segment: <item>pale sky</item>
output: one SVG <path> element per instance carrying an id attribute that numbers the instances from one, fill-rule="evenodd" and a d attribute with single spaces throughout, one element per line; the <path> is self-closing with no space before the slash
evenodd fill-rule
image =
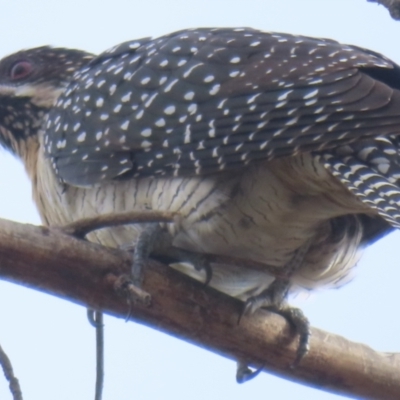
<path id="1" fill-rule="evenodd" d="M 148 36 L 156 36 L 189 27 L 246 26 L 266 30 L 329 38 L 379 51 L 400 64 L 400 23 L 392 20 L 384 8 L 364 0 L 188 0 L 107 1 L 0 0 L 0 57 L 21 49 L 48 44 L 100 52 L 122 41 Z M 231 399 L 333 400 L 341 397 L 286 381 L 263 373 L 252 381 L 240 386 L 235 381 L 235 363 L 220 356 L 144 326 L 106 316 L 106 368 L 104 400 L 190 399 L 195 400 Z M 84 308 L 32 290 L 0 281 L 0 343 L 11 358 L 16 374 L 20 381 L 25 400 L 86 400 L 94 397 L 94 330 L 87 322 Z M 314 326 L 369 345 L 379 351 L 400 352 L 400 324 L 398 314 L 400 270 L 400 234 L 396 232 L 381 240 L 366 251 L 355 273 L 355 279 L 344 288 L 317 293 L 307 300 L 296 300 Z M 22 222 L 40 224 L 39 218 L 31 199 L 30 185 L 20 164 L 2 150 L 0 156 L 0 217 Z M 5 380 L 0 374 L 0 399 L 11 399 Z"/>

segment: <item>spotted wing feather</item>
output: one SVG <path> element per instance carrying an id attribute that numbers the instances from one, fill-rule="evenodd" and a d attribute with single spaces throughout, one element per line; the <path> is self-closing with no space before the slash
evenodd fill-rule
<path id="1" fill-rule="evenodd" d="M 328 154 L 324 154 L 322 157 L 325 167 L 365 204 L 374 209 L 393 227 L 400 228 L 400 157 L 399 146 L 397 137 L 378 137 L 374 139 L 365 140 L 342 147 L 336 149 Z"/>
<path id="2" fill-rule="evenodd" d="M 45 148 L 60 179 L 72 185 L 87 186 L 126 176 L 206 174 L 239 167 L 256 160 L 296 154 L 301 151 L 322 151 L 366 137 L 395 134 L 399 131 L 400 92 L 382 79 L 377 79 L 375 71 L 387 71 L 400 77 L 399 68 L 385 58 L 374 53 L 328 40 L 262 32 L 250 29 L 199 29 L 178 32 L 158 39 L 127 42 L 101 55 L 79 71 L 48 117 L 45 136 Z"/>

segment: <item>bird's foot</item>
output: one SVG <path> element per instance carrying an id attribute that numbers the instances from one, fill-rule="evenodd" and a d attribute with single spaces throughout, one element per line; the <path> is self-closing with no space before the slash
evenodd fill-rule
<path id="1" fill-rule="evenodd" d="M 307 353 L 309 349 L 309 341 L 311 334 L 309 321 L 300 309 L 287 305 L 285 299 L 290 285 L 288 279 L 276 279 L 267 289 L 256 296 L 249 298 L 244 305 L 243 311 L 239 318 L 239 323 L 243 315 L 248 315 L 253 313 L 260 308 L 265 308 L 284 317 L 294 329 L 299 336 L 299 343 L 295 359 L 291 365 L 291 368 L 295 368 Z"/>
<path id="2" fill-rule="evenodd" d="M 137 287 L 140 288 L 143 282 L 143 273 L 144 265 L 148 262 L 149 256 L 155 246 L 155 244 L 160 238 L 162 231 L 162 229 L 158 223 L 148 223 L 144 224 L 144 228 L 138 236 L 134 250 L 133 257 L 133 262 L 131 268 L 131 272 L 132 284 Z"/>
<path id="3" fill-rule="evenodd" d="M 121 296 L 126 298 L 131 306 L 138 303 L 147 306 L 151 303 L 151 295 L 142 289 L 144 265 L 148 262 L 149 256 L 161 235 L 162 229 L 158 223 L 145 223 L 143 231 L 139 234 L 134 248 L 131 244 L 120 246 L 125 250 L 133 250 L 133 258 L 130 275 L 121 275 L 117 280 L 115 284 L 115 289 Z M 129 319 L 131 312 L 131 310 L 126 318 Z"/>
<path id="4" fill-rule="evenodd" d="M 151 295 L 147 292 L 133 283 L 131 276 L 125 274 L 120 276 L 115 282 L 114 287 L 115 291 L 123 298 L 127 299 L 129 305 L 140 304 L 146 306 L 150 305 L 151 301 Z M 131 315 L 131 309 L 130 309 L 126 319 L 129 319 Z"/>

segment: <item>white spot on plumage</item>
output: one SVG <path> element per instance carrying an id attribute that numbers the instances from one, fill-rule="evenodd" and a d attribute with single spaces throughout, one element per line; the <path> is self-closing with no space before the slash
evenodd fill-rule
<path id="1" fill-rule="evenodd" d="M 193 103 L 189 105 L 188 108 L 188 112 L 192 115 L 197 112 L 197 104 L 195 103 Z"/>
<path id="2" fill-rule="evenodd" d="M 159 127 L 164 127 L 166 124 L 166 122 L 164 118 L 159 118 L 155 123 L 156 126 Z"/>
<path id="3" fill-rule="evenodd" d="M 141 142 L 141 146 L 142 148 L 146 148 L 150 147 L 152 143 L 146 140 L 145 140 Z"/>
<path id="4" fill-rule="evenodd" d="M 204 145 L 204 141 L 201 140 L 198 144 L 197 149 L 198 150 L 203 150 L 205 149 Z"/>
<path id="5" fill-rule="evenodd" d="M 142 130 L 140 134 L 142 135 L 140 136 L 146 137 L 150 137 L 152 133 L 152 130 L 150 128 L 146 128 Z"/>
<path id="6" fill-rule="evenodd" d="M 172 115 L 176 111 L 176 107 L 174 105 L 170 105 L 164 108 L 164 113 L 168 115 Z"/>
<path id="7" fill-rule="evenodd" d="M 325 121 L 329 116 L 329 114 L 325 114 L 323 115 L 322 115 L 315 119 L 315 123 L 316 121 L 317 123 Z"/>
<path id="8" fill-rule="evenodd" d="M 121 101 L 125 103 L 126 102 L 130 101 L 132 93 L 133 92 L 129 92 L 127 93 L 121 97 Z"/>
<path id="9" fill-rule="evenodd" d="M 132 42 L 134 43 L 130 43 L 129 46 L 130 49 L 134 49 L 134 50 L 140 47 L 141 45 L 141 43 L 139 42 Z"/>
<path id="10" fill-rule="evenodd" d="M 175 84 L 179 82 L 179 79 L 175 79 L 167 85 L 164 89 L 165 94 L 166 93 L 170 91 Z"/>
<path id="11" fill-rule="evenodd" d="M 123 130 L 127 130 L 129 126 L 130 121 L 128 120 L 124 121 L 120 126 L 121 129 Z"/>
<path id="12" fill-rule="evenodd" d="M 305 96 L 304 94 L 303 99 L 308 99 L 317 95 L 318 93 L 318 89 L 316 89 L 309 91 Z"/>
<path id="13" fill-rule="evenodd" d="M 84 142 L 86 138 L 86 132 L 84 132 L 80 133 L 77 137 L 77 141 L 80 142 Z"/>
<path id="14" fill-rule="evenodd" d="M 197 64 L 196 64 L 190 67 L 183 75 L 184 79 L 185 78 L 189 77 L 192 71 L 197 68 L 203 65 L 203 63 L 199 63 Z"/>
<path id="15" fill-rule="evenodd" d="M 158 95 L 158 94 L 156 91 L 155 94 L 154 92 L 148 100 L 147 100 L 145 104 L 144 104 L 147 109 L 150 105 L 151 105 L 154 100 Z"/>
<path id="16" fill-rule="evenodd" d="M 340 123 L 335 123 L 331 125 L 326 129 L 330 132 L 333 131 L 339 124 Z"/>
<path id="17" fill-rule="evenodd" d="M 296 117 L 286 122 L 286 125 L 293 125 L 297 123 L 299 119 L 299 117 Z"/>
<path id="18" fill-rule="evenodd" d="M 195 94 L 193 91 L 190 91 L 186 93 L 185 92 L 184 99 L 189 101 L 193 99 Z"/>
<path id="19" fill-rule="evenodd" d="M 215 136 L 215 125 L 214 127 L 215 120 L 211 120 L 209 123 L 209 126 L 210 128 L 208 132 L 209 137 L 214 138 Z"/>
<path id="20" fill-rule="evenodd" d="M 57 149 L 61 149 L 66 147 L 66 139 L 61 140 L 57 141 L 56 146 Z"/>
<path id="21" fill-rule="evenodd" d="M 121 109 L 122 108 L 122 104 L 118 104 L 114 107 L 113 111 L 114 113 L 118 113 Z"/>
<path id="22" fill-rule="evenodd" d="M 143 77 L 145 78 L 141 79 L 140 83 L 143 85 L 144 85 L 148 84 L 151 80 L 151 78 L 149 77 Z"/>
<path id="23" fill-rule="evenodd" d="M 191 142 L 191 126 L 189 125 L 187 125 L 184 133 L 184 143 L 187 144 Z"/>
<path id="24" fill-rule="evenodd" d="M 213 86 L 209 92 L 210 95 L 214 95 L 218 93 L 220 89 L 220 84 L 217 84 Z"/>
<path id="25" fill-rule="evenodd" d="M 98 98 L 96 101 L 96 106 L 98 107 L 102 107 L 104 104 L 104 98 Z"/>
<path id="26" fill-rule="evenodd" d="M 247 103 L 248 104 L 253 103 L 257 98 L 258 97 L 262 94 L 260 93 L 258 93 L 248 98 Z"/>
<path id="27" fill-rule="evenodd" d="M 293 90 L 289 90 L 279 95 L 277 99 L 279 101 L 286 100 L 289 94 L 293 92 Z"/>
<path id="28" fill-rule="evenodd" d="M 317 101 L 319 99 L 315 98 L 314 99 L 308 100 L 305 102 L 305 105 L 308 106 L 314 105 Z"/>

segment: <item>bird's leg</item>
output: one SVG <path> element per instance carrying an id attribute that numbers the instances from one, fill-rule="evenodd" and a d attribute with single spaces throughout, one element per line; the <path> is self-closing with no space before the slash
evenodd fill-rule
<path id="1" fill-rule="evenodd" d="M 309 241 L 298 250 L 288 264 L 284 266 L 284 271 L 285 277 L 276 278 L 268 288 L 257 295 L 249 298 L 244 305 L 243 311 L 239 318 L 239 323 L 243 315 L 248 315 L 253 313 L 260 308 L 265 308 L 284 317 L 294 328 L 300 337 L 295 360 L 291 365 L 292 368 L 296 367 L 309 350 L 310 325 L 308 320 L 300 309 L 288 305 L 286 301 L 287 295 L 291 285 L 290 278 L 293 274 L 302 264 L 304 258 L 311 244 Z M 242 383 L 251 379 L 258 375 L 260 370 L 252 371 L 238 362 L 237 377 L 237 381 Z"/>
<path id="2" fill-rule="evenodd" d="M 143 280 L 143 268 L 145 264 L 148 260 L 149 256 L 153 249 L 157 240 L 160 239 L 161 234 L 162 230 L 161 226 L 157 223 L 148 223 L 144 224 L 144 228 L 137 238 L 136 244 L 134 250 L 132 267 L 131 268 L 131 275 L 133 284 L 138 287 L 141 287 Z"/>
<path id="3" fill-rule="evenodd" d="M 286 299 L 287 294 L 290 287 L 290 281 L 286 279 L 277 278 L 267 289 L 256 296 L 249 298 L 245 303 L 243 314 L 245 315 L 250 314 L 261 308 L 265 308 L 284 317 L 294 328 L 296 332 L 300 335 L 299 344 L 295 359 L 291 366 L 292 368 L 296 367 L 309 350 L 309 339 L 311 334 L 308 320 L 300 309 L 287 304 Z"/>
<path id="4" fill-rule="evenodd" d="M 130 274 L 120 276 L 115 287 L 118 293 L 127 299 L 129 304 L 131 305 L 138 302 L 145 305 L 149 305 L 151 301 L 151 296 L 141 288 L 143 281 L 143 269 L 157 241 L 161 239 L 162 227 L 157 223 L 145 223 L 134 245 L 132 243 L 123 245 L 120 247 L 127 251 L 133 251 L 133 259 Z M 132 311 L 130 310 L 127 317 L 128 320 Z"/>

